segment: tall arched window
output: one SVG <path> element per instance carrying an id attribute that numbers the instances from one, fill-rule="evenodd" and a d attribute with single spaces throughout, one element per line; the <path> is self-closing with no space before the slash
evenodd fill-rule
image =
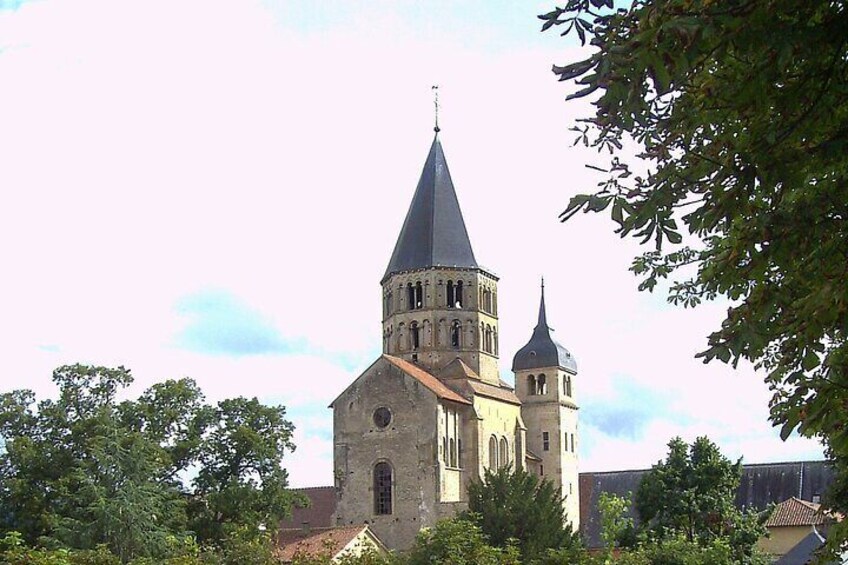
<path id="1" fill-rule="evenodd" d="M 497 331 L 493 329 L 493 351 L 494 355 L 499 355 L 498 335 Z"/>
<path id="2" fill-rule="evenodd" d="M 528 378 L 527 385 L 528 395 L 535 395 L 537 391 L 536 379 L 534 375 L 529 375 Z"/>
<path id="3" fill-rule="evenodd" d="M 563 382 L 564 394 L 569 397 L 572 396 L 572 387 L 571 376 L 566 374 L 563 378 Z"/>
<path id="4" fill-rule="evenodd" d="M 486 324 L 486 327 L 484 337 L 484 351 L 488 353 L 492 353 L 492 330 L 491 325 Z"/>
<path id="5" fill-rule="evenodd" d="M 458 349 L 461 345 L 461 325 L 458 320 L 454 320 L 451 325 L 451 346 Z"/>
<path id="6" fill-rule="evenodd" d="M 454 289 L 454 301 L 453 303 L 456 308 L 462 308 L 463 304 L 463 285 L 462 281 L 457 281 L 456 285 Z"/>
<path id="7" fill-rule="evenodd" d="M 390 291 L 385 294 L 384 301 L 384 317 L 391 315 L 392 311 L 392 292 Z"/>
<path id="8" fill-rule="evenodd" d="M 537 394 L 542 395 L 546 395 L 547 391 L 546 377 L 544 374 L 540 374 L 537 378 Z"/>
<path id="9" fill-rule="evenodd" d="M 498 442 L 496 437 L 492 435 L 489 441 L 489 469 L 493 470 L 497 468 L 498 460 Z"/>
<path id="10" fill-rule="evenodd" d="M 376 464 L 373 471 L 374 513 L 378 515 L 387 515 L 392 514 L 392 468 L 388 462 L 383 461 Z"/>
<path id="11" fill-rule="evenodd" d="M 423 308 L 424 302 L 423 289 L 422 284 L 419 280 L 415 286 L 415 297 L 414 308 L 419 309 Z"/>
<path id="12" fill-rule="evenodd" d="M 499 455 L 499 459 L 500 467 L 505 467 L 509 462 L 509 452 L 508 443 L 506 438 L 501 438 L 500 443 Z"/>
<path id="13" fill-rule="evenodd" d="M 453 308 L 454 304 L 454 284 L 452 280 L 448 280 L 446 284 L 446 306 L 449 308 Z"/>
<path id="14" fill-rule="evenodd" d="M 420 330 L 419 326 L 417 322 L 413 321 L 410 325 L 410 345 L 412 350 L 418 350 L 420 346 Z"/>

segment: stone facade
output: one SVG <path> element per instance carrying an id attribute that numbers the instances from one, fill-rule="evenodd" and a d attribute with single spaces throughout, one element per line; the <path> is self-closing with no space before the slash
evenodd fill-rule
<path id="1" fill-rule="evenodd" d="M 338 527 L 367 523 L 391 550 L 411 547 L 419 530 L 467 508 L 468 482 L 482 479 L 487 470 L 503 467 L 534 469 L 559 485 L 566 496 L 567 521 L 578 527 L 579 513 L 576 446 L 577 414 L 571 380 L 577 373 L 572 359 L 543 369 L 551 379 L 544 394 L 518 394 L 500 379 L 497 304 L 497 278 L 476 264 L 441 147 L 435 138 L 411 206 L 387 270 L 382 280 L 383 355 L 359 376 L 331 405 L 334 412 L 334 469 L 337 504 L 333 520 Z M 535 359 L 537 347 L 543 360 L 548 349 L 565 352 L 561 346 L 541 340 L 537 334 L 549 336 L 546 324 L 521 351 Z M 515 381 L 526 389 L 531 372 L 536 380 L 539 370 L 518 372 Z M 550 434 L 549 450 L 544 450 L 543 434 Z"/>

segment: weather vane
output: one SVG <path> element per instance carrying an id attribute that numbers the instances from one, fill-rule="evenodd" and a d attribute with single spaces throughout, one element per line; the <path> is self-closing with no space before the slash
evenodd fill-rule
<path id="1" fill-rule="evenodd" d="M 439 104 L 439 91 L 438 93 L 439 85 L 434 85 L 430 88 L 434 93 L 435 118 L 435 125 L 434 130 L 437 134 L 440 130 L 438 122 Z"/>

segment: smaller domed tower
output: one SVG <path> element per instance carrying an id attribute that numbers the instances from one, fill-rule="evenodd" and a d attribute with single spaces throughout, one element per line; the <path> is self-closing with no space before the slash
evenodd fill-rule
<path id="1" fill-rule="evenodd" d="M 576 361 L 567 349 L 555 341 L 551 336 L 552 329 L 547 324 L 543 280 L 538 321 L 529 342 L 515 354 L 512 369 L 515 375 L 515 391 L 522 403 L 521 414 L 527 429 L 527 447 L 529 467 L 543 477 L 554 482 L 562 491 L 567 520 L 576 532 L 579 527 L 579 494 L 577 449 L 578 427 L 578 409 L 574 388 L 577 371 Z"/>

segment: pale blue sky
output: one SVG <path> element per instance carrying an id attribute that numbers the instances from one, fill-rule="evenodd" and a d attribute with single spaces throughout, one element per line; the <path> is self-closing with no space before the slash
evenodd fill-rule
<path id="1" fill-rule="evenodd" d="M 440 83 L 442 140 L 476 256 L 500 277 L 501 371 L 508 380 L 512 354 L 529 338 L 537 314 L 539 276 L 547 277 L 548 319 L 581 368 L 575 386 L 581 408 L 581 469 L 592 470 L 644 467 L 661 458 L 670 437 L 708 434 L 731 456 L 752 462 L 821 457 L 819 445 L 796 437 L 784 444 L 767 422 L 768 389 L 749 367 L 705 366 L 693 358 L 723 314 L 723 304 L 686 312 L 666 305 L 662 296 L 640 294 L 627 268 L 635 246 L 619 240 L 602 218 L 580 217 L 562 226 L 556 216 L 574 192 L 591 189 L 598 179 L 582 165 L 602 158 L 572 143 L 571 124 L 588 110 L 584 102 L 565 104 L 568 86 L 557 83 L 549 68 L 577 56 L 575 45 L 553 33 L 540 34 L 537 15 L 552 8 L 548 2 L 296 2 L 195 0 L 160 2 L 99 0 L 0 2 L 0 195 L 0 246 L 4 268 L 0 283 L 0 351 L 6 364 L 3 390 L 24 387 L 52 395 L 51 369 L 75 362 L 130 366 L 137 378 L 133 393 L 164 377 L 193 376 L 211 399 L 243 394 L 286 405 L 297 427 L 298 450 L 287 461 L 294 485 L 331 484 L 332 416 L 327 404 L 380 353 L 380 280 L 407 209 L 433 135 L 431 85 Z"/>

